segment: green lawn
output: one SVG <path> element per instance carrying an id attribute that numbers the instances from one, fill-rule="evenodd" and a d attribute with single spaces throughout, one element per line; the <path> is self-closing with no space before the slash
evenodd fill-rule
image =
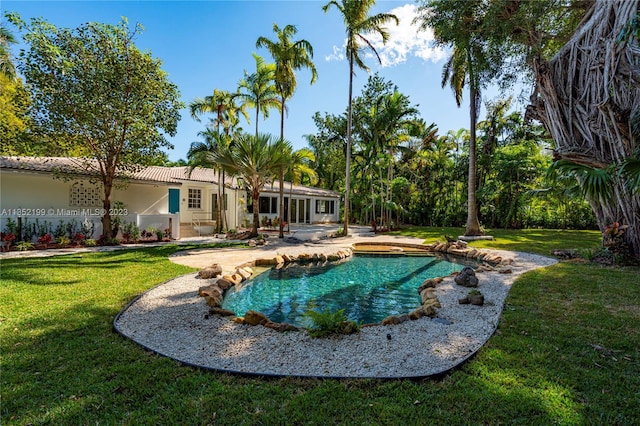
<path id="1" fill-rule="evenodd" d="M 441 378 L 417 381 L 262 379 L 231 376 L 189 368 L 146 351 L 112 331 L 113 317 L 133 298 L 150 287 L 191 270 L 167 261 L 167 255 L 181 248 L 174 246 L 58 257 L 2 260 L 0 285 L 1 425 L 49 424 L 167 424 L 252 424 L 499 424 L 503 423 L 552 424 L 640 424 L 640 269 L 564 263 L 526 274 L 513 285 L 497 332 L 470 362 Z M 499 238 L 482 246 L 548 253 L 553 248 L 589 247 L 598 244 L 597 232 L 516 231 L 490 231 Z M 441 239 L 443 230 L 414 228 L 406 231 L 429 240 Z"/>

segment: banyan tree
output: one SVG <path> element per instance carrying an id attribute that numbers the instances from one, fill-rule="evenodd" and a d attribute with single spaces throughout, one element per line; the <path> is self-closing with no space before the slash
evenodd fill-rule
<path id="1" fill-rule="evenodd" d="M 638 0 L 600 0 L 593 2 L 567 43 L 549 61 L 535 56 L 530 61 L 535 79 L 535 87 L 527 113 L 542 123 L 555 141 L 554 159 L 578 166 L 573 170 L 586 172 L 576 174 L 579 180 L 588 177 L 587 170 L 601 172 L 600 187 L 588 193 L 587 197 L 602 231 L 616 222 L 624 229 L 623 238 L 632 255 L 640 260 L 640 193 L 637 163 L 640 158 L 639 134 L 640 120 L 640 49 L 638 43 Z"/>

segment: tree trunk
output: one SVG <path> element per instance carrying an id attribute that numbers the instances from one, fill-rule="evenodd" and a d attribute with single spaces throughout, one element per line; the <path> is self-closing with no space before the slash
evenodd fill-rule
<path id="1" fill-rule="evenodd" d="M 217 194 L 216 213 L 215 211 L 216 217 L 216 225 L 215 229 L 216 234 L 221 233 L 222 229 L 222 225 L 221 214 L 222 205 L 221 178 L 222 174 L 220 170 L 218 170 L 218 177 Z"/>
<path id="2" fill-rule="evenodd" d="M 253 225 L 250 237 L 255 237 L 258 235 L 259 219 L 259 197 L 260 193 L 255 191 L 252 191 L 253 207 Z"/>
<path id="3" fill-rule="evenodd" d="M 350 73 L 349 82 L 348 116 L 347 131 L 346 162 L 345 202 L 344 209 L 344 216 L 343 235 L 348 236 L 349 211 L 350 197 L 350 178 L 351 156 L 351 141 L 352 113 L 352 102 L 353 80 L 353 54 L 351 51 L 349 59 L 349 69 Z"/>
<path id="4" fill-rule="evenodd" d="M 110 209 L 111 209 L 111 198 L 112 185 L 108 182 L 103 182 L 104 189 L 103 210 L 103 215 L 101 220 L 102 226 L 102 236 L 106 237 L 105 243 L 110 243 L 112 238 L 111 233 L 112 232 L 111 225 Z"/>
<path id="5" fill-rule="evenodd" d="M 527 111 L 529 115 L 541 121 L 555 142 L 555 158 L 593 167 L 600 168 L 619 163 L 632 156 L 637 148 L 637 140 L 631 132 L 630 117 L 640 110 L 640 51 L 637 40 L 618 44 L 615 39 L 624 27 L 638 12 L 639 2 L 635 0 L 623 1 L 602 1 L 595 2 L 567 44 L 548 62 L 535 57 L 532 64 L 536 79 L 536 87 Z M 640 260 L 640 193 L 631 191 L 620 177 L 616 177 L 612 190 L 612 200 L 594 199 L 589 200 L 601 231 L 615 222 L 628 226 L 624 238 L 634 257 Z"/>
<path id="6" fill-rule="evenodd" d="M 284 167 L 281 165 L 279 173 L 279 218 L 280 216 L 279 225 L 279 238 L 284 238 L 284 177 Z M 280 135 L 280 139 L 284 141 L 284 120 L 285 104 L 285 100 L 284 96 L 281 96 L 281 112 Z"/>
<path id="7" fill-rule="evenodd" d="M 465 234 L 467 236 L 475 236 L 482 235 L 478 215 L 476 192 L 477 149 L 476 136 L 477 108 L 478 95 L 477 90 L 473 81 L 473 76 L 470 72 L 470 135 L 469 158 L 468 187 L 468 211 Z"/>

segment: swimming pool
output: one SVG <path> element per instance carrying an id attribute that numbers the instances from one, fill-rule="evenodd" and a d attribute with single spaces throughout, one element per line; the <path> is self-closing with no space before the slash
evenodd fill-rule
<path id="1" fill-rule="evenodd" d="M 311 264 L 305 265 L 291 264 L 281 269 L 272 269 L 245 283 L 239 290 L 233 287 L 226 292 L 222 306 L 241 316 L 249 309 L 261 312 L 275 322 L 286 322 L 300 326 L 310 326 L 305 315 L 307 310 L 323 311 L 327 308 L 333 310 L 344 309 L 346 317 L 360 323 L 377 323 L 389 315 L 397 315 L 410 312 L 420 305 L 421 301 L 417 289 L 425 279 L 444 276 L 460 270 L 470 263 L 444 256 L 400 256 L 356 255 L 344 262 L 323 265 Z"/>

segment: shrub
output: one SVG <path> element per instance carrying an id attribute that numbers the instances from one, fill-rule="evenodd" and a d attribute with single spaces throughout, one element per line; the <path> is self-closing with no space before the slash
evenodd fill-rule
<path id="1" fill-rule="evenodd" d="M 34 244 L 30 242 L 26 241 L 21 241 L 16 245 L 16 249 L 19 251 L 26 251 L 30 250 L 34 248 Z"/>
<path id="2" fill-rule="evenodd" d="M 69 245 L 71 242 L 71 241 L 67 236 L 63 235 L 62 236 L 58 236 L 56 239 L 56 241 L 61 247 L 65 247 Z"/>
<path id="3" fill-rule="evenodd" d="M 84 240 L 84 245 L 87 247 L 94 247 L 97 245 L 97 241 L 95 239 L 91 239 L 89 238 Z"/>
<path id="4" fill-rule="evenodd" d="M 358 332 L 360 329 L 359 325 L 355 322 L 347 318 L 344 314 L 344 309 L 333 312 L 327 307 L 322 313 L 310 310 L 305 313 L 305 316 L 311 320 L 313 326 L 307 330 L 310 336 L 316 338 L 324 337 L 335 334 L 350 334 Z"/>

